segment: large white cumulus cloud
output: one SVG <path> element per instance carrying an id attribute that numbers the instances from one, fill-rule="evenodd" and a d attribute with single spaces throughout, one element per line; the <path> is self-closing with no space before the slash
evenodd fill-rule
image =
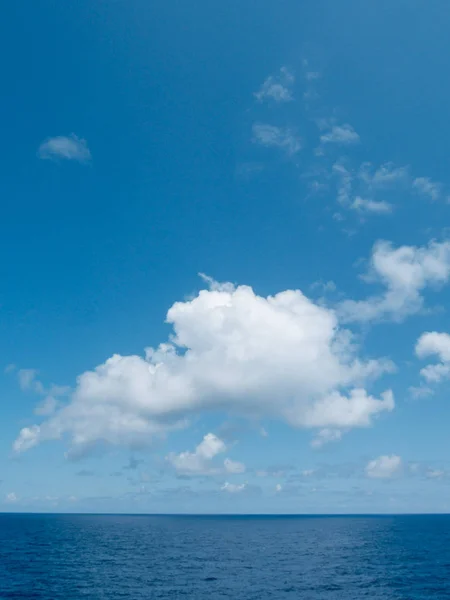
<path id="1" fill-rule="evenodd" d="M 344 429 L 369 426 L 375 416 L 394 407 L 393 394 L 388 390 L 378 399 L 368 394 L 365 389 L 366 381 L 393 367 L 387 360 L 363 360 L 359 358 L 350 332 L 339 328 L 335 312 L 313 303 L 299 291 L 288 290 L 265 298 L 256 295 L 250 287 L 210 282 L 210 289 L 201 291 L 193 300 L 175 303 L 168 312 L 166 321 L 173 326 L 173 335 L 168 343 L 146 350 L 145 357 L 114 355 L 94 370 L 80 374 L 70 402 L 41 424 L 22 429 L 14 445 L 16 451 L 23 451 L 46 439 L 68 438 L 73 452 L 99 442 L 114 444 L 143 444 L 173 427 L 182 426 L 191 415 L 204 411 L 216 410 L 233 412 L 254 417 L 264 416 L 279 419 L 295 427 Z"/>

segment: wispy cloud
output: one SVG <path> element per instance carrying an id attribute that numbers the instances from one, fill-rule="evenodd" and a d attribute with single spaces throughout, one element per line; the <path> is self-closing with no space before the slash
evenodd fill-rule
<path id="1" fill-rule="evenodd" d="M 300 150 L 302 146 L 300 137 L 290 128 L 283 128 L 272 125 L 260 123 L 255 123 L 252 128 L 253 134 L 253 142 L 266 147 L 272 147 L 280 149 L 291 155 L 296 153 Z"/>
<path id="2" fill-rule="evenodd" d="M 19 369 L 17 373 L 19 384 L 20 389 L 23 391 L 32 391 L 36 393 L 40 394 L 44 392 L 44 388 L 41 382 L 37 379 L 38 371 L 35 369 Z"/>
<path id="3" fill-rule="evenodd" d="M 293 73 L 286 67 L 282 67 L 279 74 L 269 76 L 264 82 L 259 90 L 254 94 L 259 102 L 268 101 L 273 101 L 277 103 L 289 102 L 293 100 L 292 90 L 292 86 L 295 80 Z"/>
<path id="4" fill-rule="evenodd" d="M 314 439 L 312 440 L 311 445 L 314 448 L 320 448 L 326 444 L 332 442 L 341 440 L 342 436 L 342 432 L 337 429 L 323 428 L 325 429 L 320 430 Z M 303 474 L 306 475 L 312 474 L 312 470 L 311 472 L 304 471 Z"/>
<path id="5" fill-rule="evenodd" d="M 72 160 L 81 163 L 88 163 L 91 159 L 91 153 L 87 145 L 87 141 L 72 134 L 69 136 L 60 136 L 49 138 L 42 143 L 38 150 L 38 154 L 39 158 L 49 160 Z"/>
<path id="6" fill-rule="evenodd" d="M 57 398 L 63 396 L 67 395 L 70 390 L 70 387 L 51 384 L 48 388 L 38 379 L 39 371 L 36 369 L 18 369 L 13 365 L 9 365 L 6 372 L 11 373 L 15 372 L 18 380 L 20 389 L 25 392 L 31 392 L 40 396 L 44 396 L 43 400 L 37 404 L 34 411 L 36 415 L 44 416 L 48 416 L 54 413 L 59 404 Z"/>
<path id="7" fill-rule="evenodd" d="M 419 195 L 426 197 L 432 201 L 436 201 L 440 199 L 442 194 L 442 184 L 437 182 L 433 182 L 430 178 L 426 177 L 418 177 L 413 180 L 413 187 Z"/>
<path id="8" fill-rule="evenodd" d="M 390 479 L 399 473 L 402 467 L 402 460 L 400 456 L 394 455 L 383 455 L 369 462 L 366 467 L 366 475 L 371 478 L 384 479 Z"/>
<path id="9" fill-rule="evenodd" d="M 392 213 L 393 207 L 390 203 L 383 201 L 378 201 L 367 199 L 362 198 L 358 195 L 351 204 L 351 208 L 361 213 L 384 214 Z"/>
<path id="10" fill-rule="evenodd" d="M 377 169 L 371 162 L 363 162 L 358 171 L 358 178 L 366 185 L 367 189 L 373 191 L 391 189 L 395 189 L 399 187 L 403 187 L 409 183 L 410 179 L 409 166 L 403 166 L 397 167 L 391 162 L 382 163 Z"/>
<path id="11" fill-rule="evenodd" d="M 347 123 L 342 125 L 332 125 L 329 131 L 325 133 L 320 136 L 320 140 L 322 144 L 327 144 L 350 145 L 356 144 L 360 142 L 360 137 L 359 135 L 350 124 Z"/>
<path id="12" fill-rule="evenodd" d="M 245 490 L 248 484 L 244 483 L 240 484 L 235 484 L 227 482 L 226 482 L 222 485 L 221 490 L 230 493 L 239 493 Z"/>

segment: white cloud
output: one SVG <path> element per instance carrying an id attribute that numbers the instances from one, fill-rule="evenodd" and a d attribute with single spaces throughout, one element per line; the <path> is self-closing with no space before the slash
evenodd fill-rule
<path id="1" fill-rule="evenodd" d="M 301 140 L 293 130 L 289 128 L 283 128 L 267 124 L 259 123 L 254 124 L 252 129 L 253 133 L 253 142 L 268 147 L 275 147 L 280 149 L 291 155 L 296 153 L 302 148 Z"/>
<path id="2" fill-rule="evenodd" d="M 368 477 L 373 478 L 386 479 L 391 478 L 401 470 L 402 466 L 402 461 L 400 456 L 394 455 L 386 456 L 388 455 L 383 455 L 369 462 L 366 467 L 366 473 Z"/>
<path id="3" fill-rule="evenodd" d="M 419 194 L 428 198 L 433 201 L 437 201 L 441 197 L 442 191 L 442 184 L 433 181 L 427 177 L 420 177 L 413 180 L 413 187 Z"/>
<path id="4" fill-rule="evenodd" d="M 426 477 L 430 479 L 440 479 L 444 477 L 446 473 L 442 470 L 436 469 L 430 469 L 432 468 L 428 469 L 426 473 Z"/>
<path id="5" fill-rule="evenodd" d="M 173 453 L 169 454 L 167 459 L 179 473 L 190 474 L 207 474 L 215 471 L 211 465 L 211 461 L 217 454 L 225 452 L 226 446 L 222 440 L 212 433 L 208 433 L 204 437 L 202 441 L 196 448 L 194 452 L 183 452 L 177 455 Z"/>
<path id="6" fill-rule="evenodd" d="M 310 286 L 311 290 L 317 290 L 317 289 L 324 293 L 333 292 L 337 291 L 337 287 L 333 280 L 325 281 L 320 280 L 315 282 Z"/>
<path id="7" fill-rule="evenodd" d="M 235 484 L 227 482 L 225 482 L 221 488 L 221 490 L 230 493 L 238 493 L 243 491 L 246 489 L 247 485 L 246 483 L 239 484 Z"/>
<path id="8" fill-rule="evenodd" d="M 351 145 L 359 143 L 360 137 L 358 134 L 350 124 L 344 124 L 342 125 L 332 125 L 330 129 L 327 133 L 321 135 L 320 140 L 322 144 L 326 144 Z"/>
<path id="9" fill-rule="evenodd" d="M 234 461 L 228 458 L 227 457 L 224 461 L 224 467 L 227 472 L 237 474 L 246 472 L 246 468 L 244 464 L 237 461 Z"/>
<path id="10" fill-rule="evenodd" d="M 421 399 L 429 397 L 433 395 L 434 391 L 429 387 L 421 385 L 421 386 L 414 387 L 416 386 L 412 386 L 408 389 L 413 399 Z"/>
<path id="11" fill-rule="evenodd" d="M 396 167 L 393 163 L 384 163 L 379 168 L 375 169 L 372 163 L 368 162 L 364 162 L 360 167 L 358 171 L 358 178 L 364 183 L 368 190 L 374 191 L 379 190 L 394 189 L 399 187 L 403 187 L 410 181 L 409 166 Z"/>
<path id="12" fill-rule="evenodd" d="M 38 371 L 35 369 L 19 369 L 17 373 L 20 389 L 23 391 L 32 391 L 39 394 L 43 393 L 43 385 L 37 378 Z"/>
<path id="13" fill-rule="evenodd" d="M 294 75 L 286 67 L 282 67 L 279 74 L 275 76 L 270 76 L 265 80 L 260 89 L 260 90 L 254 94 L 258 101 L 271 100 L 279 103 L 292 101 L 293 97 L 291 88 L 295 80 Z"/>
<path id="14" fill-rule="evenodd" d="M 319 448 L 328 443 L 335 441 L 339 441 L 342 437 L 342 432 L 339 430 L 326 428 L 319 431 L 314 439 L 312 440 L 311 445 L 314 448 Z"/>
<path id="15" fill-rule="evenodd" d="M 363 163 L 356 171 L 351 169 L 345 160 L 341 159 L 333 165 L 332 172 L 336 181 L 337 201 L 343 207 L 357 212 L 366 216 L 371 215 L 383 215 L 390 214 L 393 210 L 393 205 L 385 200 L 379 198 L 380 194 L 385 193 L 389 190 L 393 190 L 404 186 L 409 177 L 408 167 L 395 167 L 389 162 L 376 169 L 369 163 Z"/>
<path id="16" fill-rule="evenodd" d="M 5 502 L 8 503 L 15 503 L 19 500 L 18 499 L 17 495 L 13 492 L 6 494 Z"/>
<path id="17" fill-rule="evenodd" d="M 436 355 L 444 362 L 450 362 L 450 335 L 445 333 L 431 332 L 427 332 L 422 334 L 417 343 L 416 348 L 416 355 L 421 358 L 432 355 Z"/>
<path id="18" fill-rule="evenodd" d="M 189 301 L 175 303 L 168 312 L 167 319 L 174 331 L 169 343 L 147 349 L 145 357 L 114 355 L 94 370 L 80 375 L 70 401 L 39 425 L 22 429 L 14 445 L 15 451 L 23 451 L 44 440 L 68 438 L 72 452 L 82 451 L 97 443 L 133 445 L 147 444 L 156 436 L 161 436 L 175 427 L 185 426 L 189 416 L 208 411 L 228 411 L 252 418 L 275 418 L 301 428 L 345 430 L 356 427 L 368 427 L 380 413 L 394 409 L 392 392 L 386 392 L 378 399 L 368 394 L 363 386 L 372 379 L 392 370 L 392 363 L 383 359 L 365 361 L 357 356 L 358 349 L 350 332 L 340 328 L 334 311 L 314 303 L 297 290 L 288 290 L 269 297 L 258 296 L 247 286 L 220 285 L 212 281 L 210 290 L 203 290 Z"/>
<path id="19" fill-rule="evenodd" d="M 439 243 L 432 241 L 425 247 L 403 246 L 394 249 L 389 242 L 381 241 L 375 244 L 371 258 L 369 275 L 365 278 L 373 282 L 382 284 L 386 289 L 383 293 L 362 301 L 346 300 L 338 305 L 337 310 L 342 320 L 347 322 L 356 321 L 364 322 L 383 319 L 390 319 L 399 322 L 421 310 L 424 302 L 422 292 L 427 286 L 438 286 L 447 282 L 450 275 L 450 242 Z"/>
<path id="20" fill-rule="evenodd" d="M 342 162 L 333 164 L 333 174 L 338 177 L 337 190 L 337 200 L 342 206 L 346 207 L 352 204 L 352 197 L 353 177 L 352 173 L 348 170 Z"/>
<path id="21" fill-rule="evenodd" d="M 439 363 L 429 365 L 421 369 L 420 374 L 430 383 L 437 383 L 442 380 L 450 377 L 450 335 L 446 333 L 430 332 L 426 332 L 419 337 L 415 349 L 416 355 L 420 358 L 425 358 L 431 356 L 435 356 L 439 359 Z"/>
<path id="22" fill-rule="evenodd" d="M 38 151 L 38 155 L 40 159 L 59 160 L 57 159 L 73 160 L 82 163 L 88 163 L 91 159 L 91 154 L 86 142 L 86 140 L 79 138 L 73 134 L 67 137 L 65 136 L 60 136 L 49 138 L 41 144 Z"/>
<path id="23" fill-rule="evenodd" d="M 276 484 L 275 487 L 275 492 L 279 493 L 279 492 L 283 491 L 281 490 L 283 489 L 281 484 Z"/>
<path id="24" fill-rule="evenodd" d="M 358 195 L 351 204 L 351 208 L 357 211 L 362 213 L 383 214 L 387 214 L 392 212 L 393 208 L 391 204 L 387 202 L 383 201 L 376 201 L 362 198 Z"/>

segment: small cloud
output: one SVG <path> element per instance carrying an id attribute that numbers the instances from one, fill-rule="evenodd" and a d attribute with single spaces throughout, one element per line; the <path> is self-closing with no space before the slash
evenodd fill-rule
<path id="1" fill-rule="evenodd" d="M 342 438 L 342 432 L 339 430 L 327 428 L 323 428 L 325 429 L 320 430 L 314 439 L 312 440 L 311 445 L 314 448 L 319 448 L 328 443 L 338 441 Z"/>
<path id="2" fill-rule="evenodd" d="M 323 293 L 334 292 L 337 290 L 336 284 L 331 280 L 327 281 L 324 281 L 320 280 L 315 282 L 310 286 L 312 291 L 313 290 L 319 290 Z"/>
<path id="3" fill-rule="evenodd" d="M 246 483 L 240 484 L 235 484 L 227 482 L 225 482 L 221 488 L 221 490 L 230 493 L 239 493 L 245 490 L 245 489 L 247 485 Z"/>
<path id="4" fill-rule="evenodd" d="M 434 364 L 430 364 L 421 369 L 420 373 L 428 383 L 437 383 L 450 377 L 450 334 L 433 331 L 424 333 L 420 336 L 416 344 L 415 351 L 417 357 L 422 359 L 432 356 L 436 356 L 439 361 Z"/>
<path id="5" fill-rule="evenodd" d="M 26 392 L 30 391 L 34 393 L 45 397 L 35 408 L 34 412 L 36 415 L 49 416 L 55 412 L 59 405 L 57 398 L 68 394 L 70 387 L 51 384 L 47 389 L 37 377 L 39 371 L 35 369 L 19 369 L 17 372 L 17 376 L 20 389 Z"/>
<path id="6" fill-rule="evenodd" d="M 333 165 L 332 170 L 333 175 L 337 178 L 337 200 L 339 204 L 345 207 L 351 205 L 353 181 L 354 177 L 353 175 L 346 167 L 342 162 L 338 162 Z"/>
<path id="7" fill-rule="evenodd" d="M 389 319 L 399 323 L 407 317 L 423 310 L 424 302 L 423 292 L 428 287 L 437 287 L 445 284 L 450 278 L 450 241 L 439 243 L 432 240 L 427 246 L 420 247 L 410 246 L 402 246 L 394 248 L 391 243 L 384 241 L 377 242 L 373 249 L 368 272 L 362 278 L 371 283 L 378 283 L 384 286 L 383 292 L 360 301 L 350 300 L 345 300 L 335 307 L 342 321 L 350 322 L 358 321 L 362 322 L 377 321 Z"/>
<path id="8" fill-rule="evenodd" d="M 41 429 L 39 425 L 32 425 L 34 426 L 22 428 L 19 436 L 13 444 L 13 448 L 14 452 L 19 453 L 26 451 L 38 444 Z"/>
<path id="9" fill-rule="evenodd" d="M 13 492 L 6 494 L 5 501 L 7 503 L 15 503 L 19 500 L 18 499 L 17 495 Z"/>
<path id="10" fill-rule="evenodd" d="M 291 128 L 283 128 L 267 124 L 259 123 L 254 124 L 252 129 L 253 133 L 253 142 L 266 147 L 272 147 L 281 149 L 291 156 L 296 153 L 302 148 L 301 140 Z"/>
<path id="11" fill-rule="evenodd" d="M 360 196 L 357 196 L 351 205 L 351 208 L 357 211 L 362 213 L 383 214 L 388 214 L 392 212 L 393 208 L 391 204 L 387 202 L 383 201 L 376 201 L 368 199 L 361 198 Z"/>
<path id="12" fill-rule="evenodd" d="M 320 140 L 322 144 L 326 144 L 351 145 L 356 144 L 360 142 L 360 137 L 358 134 L 350 124 L 345 124 L 341 125 L 332 125 L 330 131 L 320 136 Z"/>
<path id="13" fill-rule="evenodd" d="M 281 484 L 276 484 L 275 488 L 275 492 L 278 493 L 280 493 L 282 490 L 283 489 Z"/>
<path id="14" fill-rule="evenodd" d="M 417 193 L 423 196 L 428 198 L 433 201 L 436 201 L 440 199 L 442 192 L 442 184 L 433 181 L 427 177 L 420 177 L 413 180 L 413 187 Z"/>
<path id="15" fill-rule="evenodd" d="M 426 386 L 411 386 L 409 389 L 410 394 L 413 399 L 423 399 L 432 396 L 435 392 L 430 388 Z"/>
<path id="16" fill-rule="evenodd" d="M 77 136 L 73 134 L 67 137 L 65 136 L 60 136 L 49 138 L 40 145 L 38 152 L 38 157 L 47 160 L 56 160 L 60 159 L 69 160 L 73 160 L 80 163 L 88 163 L 91 159 L 91 154 L 86 142 L 86 140 L 77 137 Z"/>
<path id="17" fill-rule="evenodd" d="M 6 374 L 8 374 L 15 371 L 16 369 L 16 365 L 11 363 L 12 364 L 9 364 L 5 367 L 4 372 Z"/>
<path id="18" fill-rule="evenodd" d="M 446 473 L 442 470 L 436 469 L 428 469 L 426 473 L 426 477 L 430 479 L 440 479 L 444 477 Z"/>
<path id="19" fill-rule="evenodd" d="M 216 473 L 218 470 L 212 467 L 211 462 L 217 454 L 222 453 L 226 451 L 226 446 L 224 442 L 213 433 L 209 433 L 204 436 L 202 441 L 196 448 L 194 452 L 190 452 L 186 451 L 179 454 L 170 453 L 165 459 L 174 467 L 177 472 L 183 475 L 204 475 Z"/>
<path id="20" fill-rule="evenodd" d="M 247 470 L 244 464 L 236 461 L 234 461 L 228 458 L 227 457 L 224 461 L 224 465 L 225 469 L 228 473 L 235 473 L 233 474 L 243 473 Z"/>
<path id="21" fill-rule="evenodd" d="M 383 455 L 369 462 L 366 467 L 366 475 L 371 478 L 386 479 L 392 478 L 394 476 L 399 472 L 402 466 L 402 461 L 400 456 L 394 455 L 386 456 L 388 455 Z"/>
<path id="22" fill-rule="evenodd" d="M 382 164 L 379 168 L 375 169 L 372 163 L 366 162 L 360 166 L 358 173 L 358 177 L 365 185 L 369 191 L 392 189 L 405 186 L 410 180 L 409 167 L 405 166 L 400 167 L 396 167 L 393 163 L 389 162 Z"/>
<path id="23" fill-rule="evenodd" d="M 273 101 L 277 103 L 288 102 L 293 100 L 292 90 L 290 89 L 295 80 L 294 76 L 286 67 L 282 67 L 279 74 L 275 76 L 269 76 L 262 85 L 259 91 L 254 94 L 258 101 L 261 102 L 265 100 Z"/>
<path id="24" fill-rule="evenodd" d="M 19 382 L 20 389 L 23 391 L 33 391 L 37 393 L 43 393 L 43 386 L 41 382 L 37 378 L 38 371 L 35 369 L 20 369 L 17 374 Z"/>

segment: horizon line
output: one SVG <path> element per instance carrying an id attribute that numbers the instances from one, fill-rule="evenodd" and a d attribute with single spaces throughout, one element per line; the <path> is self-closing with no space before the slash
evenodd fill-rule
<path id="1" fill-rule="evenodd" d="M 412 512 L 346 513 L 184 513 L 180 512 L 168 513 L 146 513 L 142 512 L 138 513 L 126 512 L 99 512 L 85 511 L 87 512 L 63 511 L 58 512 L 52 511 L 0 511 L 0 516 L 23 515 L 21 516 L 31 515 L 62 516 L 110 516 L 151 517 L 204 517 L 209 518 L 220 517 L 241 518 L 245 517 L 250 518 L 262 518 L 266 517 L 279 518 L 318 518 L 372 517 L 427 516 L 450 516 L 450 512 Z"/>

